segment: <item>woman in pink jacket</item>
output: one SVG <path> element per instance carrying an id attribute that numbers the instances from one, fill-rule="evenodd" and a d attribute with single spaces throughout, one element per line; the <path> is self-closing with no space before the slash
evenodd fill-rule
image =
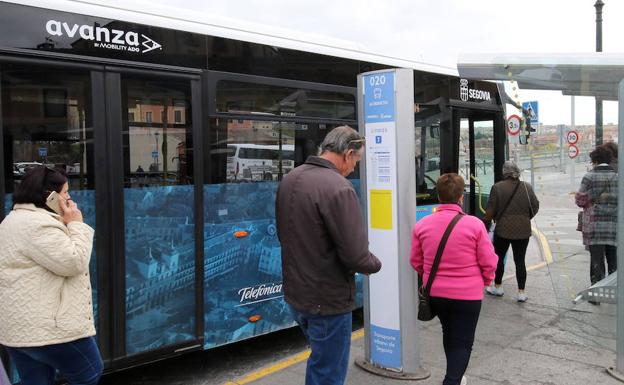
<path id="1" fill-rule="evenodd" d="M 475 332 L 480 311 L 484 287 L 490 284 L 494 277 L 498 259 L 483 223 L 476 217 L 465 215 L 459 221 L 450 234 L 430 290 L 431 304 L 441 323 L 443 334 L 443 344 L 447 361 L 447 368 L 443 385 L 465 385 L 467 381 L 464 375 L 470 358 Z M 410 262 L 426 285 L 441 238 L 451 220 L 459 213 L 463 213 L 464 182 L 462 177 L 454 173 L 448 173 L 440 176 L 436 184 L 439 198 L 441 204 L 433 214 L 422 219 L 414 226 L 412 240 Z"/>

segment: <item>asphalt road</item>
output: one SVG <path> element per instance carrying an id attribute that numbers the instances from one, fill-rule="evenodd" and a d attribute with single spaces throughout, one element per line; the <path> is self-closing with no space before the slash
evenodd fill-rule
<path id="1" fill-rule="evenodd" d="M 266 366 L 303 351 L 307 349 L 307 344 L 299 328 L 295 327 L 252 339 L 228 345 L 201 352 L 194 352 L 129 369 L 105 375 L 99 385 L 221 385 L 232 379 L 237 378 L 261 367 Z M 353 318 L 353 331 L 363 327 L 363 316 L 361 311 L 355 311 Z"/>

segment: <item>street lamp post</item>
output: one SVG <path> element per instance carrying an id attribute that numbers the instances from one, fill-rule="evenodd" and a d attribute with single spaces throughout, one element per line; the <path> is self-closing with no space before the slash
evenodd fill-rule
<path id="1" fill-rule="evenodd" d="M 602 101 L 599 97 L 595 97 L 595 141 L 597 146 L 603 143 L 603 105 Z M 596 52 L 602 52 L 602 9 L 604 5 L 603 0 L 597 0 L 594 6 L 596 9 Z"/>

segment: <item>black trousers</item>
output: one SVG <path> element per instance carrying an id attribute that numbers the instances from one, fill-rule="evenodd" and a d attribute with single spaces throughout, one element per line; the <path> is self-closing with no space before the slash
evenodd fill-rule
<path id="1" fill-rule="evenodd" d="M 617 270 L 617 247 L 610 245 L 589 245 L 590 257 L 590 280 L 592 285 L 597 282 L 605 278 L 605 258 L 607 263 L 608 274 L 611 274 Z"/>
<path id="2" fill-rule="evenodd" d="M 431 297 L 431 306 L 438 316 L 442 325 L 443 337 L 443 343 L 447 364 L 446 374 L 442 385 L 459 385 L 468 365 L 474 341 L 475 332 L 481 308 L 482 300 L 460 300 L 437 297 Z"/>
<path id="3" fill-rule="evenodd" d="M 523 239 L 512 240 L 500 237 L 495 234 L 493 243 L 495 251 L 499 258 L 495 278 L 495 284 L 499 285 L 502 284 L 502 279 L 504 274 L 505 260 L 505 256 L 511 243 L 516 271 L 516 278 L 519 290 L 524 290 L 525 288 L 527 274 L 525 262 L 526 251 L 529 243 L 529 238 Z"/>

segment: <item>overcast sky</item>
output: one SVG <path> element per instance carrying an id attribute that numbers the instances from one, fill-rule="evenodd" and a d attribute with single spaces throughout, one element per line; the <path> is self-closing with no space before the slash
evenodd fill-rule
<path id="1" fill-rule="evenodd" d="M 355 42 L 366 51 L 454 67 L 460 53 L 541 52 L 580 52 L 587 53 L 595 51 L 595 0 L 391 0 L 381 1 L 359 0 L 232 0 L 152 0 L 149 2 L 189 9 L 204 13 L 338 38 Z M 603 52 L 624 52 L 624 0 L 603 0 Z M 540 102 L 540 119 L 544 124 L 570 123 L 570 97 L 521 92 L 521 98 L 528 100 L 537 98 Z M 576 124 L 594 124 L 593 98 L 577 98 Z M 614 101 L 605 105 L 605 122 L 617 122 L 617 108 Z"/>

